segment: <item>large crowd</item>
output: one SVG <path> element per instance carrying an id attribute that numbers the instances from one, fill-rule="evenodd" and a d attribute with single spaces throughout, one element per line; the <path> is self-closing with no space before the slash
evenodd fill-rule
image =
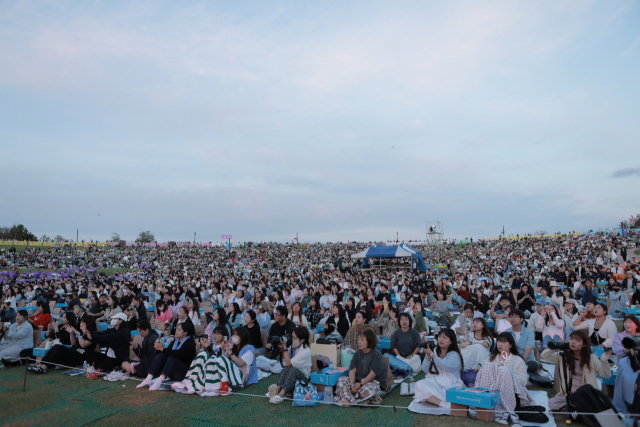
<path id="1" fill-rule="evenodd" d="M 432 258 L 433 245 L 411 245 L 425 254 L 426 272 L 415 262 L 394 259 L 368 265 L 350 257 L 371 243 L 261 244 L 230 250 L 218 247 L 164 248 L 136 247 L 44 248 L 0 252 L 0 282 L 2 286 L 0 359 L 4 369 L 27 363 L 32 374 L 46 374 L 57 367 L 83 366 L 89 378 L 103 375 L 113 381 L 139 377 L 138 388 L 216 396 L 257 383 L 266 370 L 278 373 L 278 381 L 269 388 L 269 402 L 279 405 L 310 380 L 311 373 L 331 363 L 313 352 L 313 344 L 341 345 L 352 350 L 347 375 L 340 377 L 332 391 L 334 403 L 347 407 L 355 404 L 380 405 L 392 384 L 424 372 L 424 380 L 401 382 L 401 394 L 411 395 L 424 413 L 447 414 L 452 410 L 446 392 L 474 375 L 468 385 L 500 391 L 501 401 L 495 409 L 498 423 L 517 425 L 537 406 L 527 387 L 534 385 L 554 387 L 558 394 L 547 403 L 552 410 L 566 410 L 572 393 L 584 392 L 586 386 L 597 388 L 616 371 L 612 403 L 620 413 L 631 413 L 640 363 L 633 338 L 640 337 L 640 322 L 633 311 L 640 302 L 640 267 L 633 248 L 638 247 L 638 235 L 631 232 L 627 237 L 606 233 L 482 241 L 461 245 L 447 244 L 438 263 Z M 110 275 L 98 272 L 101 268 L 126 269 Z M 51 269 L 44 275 L 36 269 Z"/>

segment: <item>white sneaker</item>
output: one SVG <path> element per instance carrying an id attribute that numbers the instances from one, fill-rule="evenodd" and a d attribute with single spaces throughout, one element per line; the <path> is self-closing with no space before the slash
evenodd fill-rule
<path id="1" fill-rule="evenodd" d="M 280 404 L 284 402 L 284 398 L 278 395 L 276 395 L 268 401 L 272 404 Z"/>
<path id="2" fill-rule="evenodd" d="M 520 421 L 516 421 L 512 418 L 514 417 L 511 417 L 510 422 L 512 427 L 522 427 L 522 425 L 518 422 Z"/>
<path id="3" fill-rule="evenodd" d="M 185 382 L 176 382 L 171 385 L 171 388 L 175 390 L 180 389 L 185 389 L 186 387 L 187 386 L 183 383 Z"/>
<path id="4" fill-rule="evenodd" d="M 415 396 L 415 382 L 413 382 L 409 384 L 410 386 L 409 394 L 412 396 Z"/>
<path id="5" fill-rule="evenodd" d="M 509 425 L 510 416 L 509 415 L 507 412 L 504 412 L 501 418 L 495 420 L 496 422 L 501 424 L 504 425 Z"/>

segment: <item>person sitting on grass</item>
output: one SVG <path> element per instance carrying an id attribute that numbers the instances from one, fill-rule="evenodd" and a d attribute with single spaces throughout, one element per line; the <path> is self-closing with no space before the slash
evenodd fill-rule
<path id="1" fill-rule="evenodd" d="M 344 408 L 364 401 L 373 398 L 378 390 L 386 389 L 387 383 L 387 365 L 380 351 L 376 348 L 378 341 L 375 333 L 371 330 L 367 329 L 362 331 L 358 336 L 359 344 L 359 348 L 354 354 L 349 367 L 349 377 L 339 377 L 336 387 L 335 401 L 341 403 Z"/>
<path id="2" fill-rule="evenodd" d="M 366 324 L 365 315 L 361 310 L 355 314 L 354 324 L 348 331 L 344 340 L 344 346 L 349 345 L 353 350 L 357 350 L 359 341 L 358 337 L 360 333 L 364 330 L 369 329 L 373 330 L 371 325 Z"/>
<path id="3" fill-rule="evenodd" d="M 33 329 L 38 329 L 39 327 L 46 328 L 52 319 L 51 312 L 49 305 L 45 302 L 39 301 L 37 304 L 37 313 L 31 316 L 28 316 L 28 321 L 33 327 Z"/>
<path id="4" fill-rule="evenodd" d="M 424 350 L 426 355 L 422 367 L 422 371 L 426 373 L 426 377 L 415 384 L 415 395 L 414 402 L 419 403 L 429 403 L 442 409 L 435 409 L 434 413 L 440 414 L 446 411 L 447 415 L 451 407 L 451 403 L 446 401 L 446 390 L 458 385 L 462 385 L 461 374 L 464 369 L 463 358 L 457 343 L 457 338 L 455 332 L 451 329 L 447 328 L 440 331 L 436 338 L 437 340 L 437 346 L 433 351 L 429 346 Z"/>
<path id="5" fill-rule="evenodd" d="M 122 362 L 122 366 L 123 370 L 130 374 L 140 377 L 146 377 L 149 369 L 153 363 L 157 354 L 155 347 L 155 343 L 158 339 L 158 336 L 155 330 L 151 328 L 151 326 L 148 320 L 141 320 L 138 324 L 137 329 L 139 334 L 143 339 L 142 345 L 131 344 L 133 350 L 140 361 L 126 361 Z"/>
<path id="6" fill-rule="evenodd" d="M 293 330 L 291 347 L 288 351 L 286 347 L 282 341 L 279 345 L 279 349 L 283 355 L 283 359 L 285 366 L 280 374 L 277 385 L 273 383 L 269 388 L 270 403 L 275 404 L 283 403 L 285 394 L 293 391 L 298 380 L 308 382 L 310 377 L 312 361 L 311 360 L 311 352 L 309 348 L 309 330 L 304 326 L 299 326 Z"/>
<path id="7" fill-rule="evenodd" d="M 80 366 L 86 359 L 87 353 L 94 352 L 96 348 L 96 344 L 84 339 L 83 336 L 87 331 L 96 331 L 96 325 L 95 318 L 89 315 L 85 315 L 81 318 L 79 330 L 67 324 L 64 329 L 68 332 L 71 346 L 70 348 L 63 345 L 53 345 L 39 363 L 34 367 L 29 368 L 30 371 L 38 374 L 42 374 L 46 373 L 48 368 L 54 368 L 58 365 L 71 366 Z M 26 364 L 27 360 L 22 360 L 13 364 L 18 363 Z"/>
<path id="8" fill-rule="evenodd" d="M 71 339 L 70 337 L 73 333 L 76 327 L 76 315 L 70 311 L 63 314 L 61 317 L 60 325 L 55 321 L 50 322 L 46 333 L 45 334 L 45 338 L 51 340 L 59 340 L 60 344 L 71 345 Z M 35 349 L 26 349 L 20 352 L 20 357 L 32 359 L 34 358 L 33 351 Z M 36 364 L 40 363 L 42 357 L 35 357 Z"/>
<path id="9" fill-rule="evenodd" d="M 8 329 L 4 323 L 0 324 L 0 330 L 4 336 L 0 342 L 0 359 L 12 358 L 16 358 L 20 356 L 20 352 L 26 349 L 32 349 L 34 345 L 33 336 L 33 329 L 30 323 L 27 322 L 28 316 L 28 312 L 25 310 L 19 310 L 16 315 L 16 323 L 11 324 Z"/>
<path id="10" fill-rule="evenodd" d="M 400 329 L 396 330 L 391 337 L 390 346 L 391 352 L 401 361 L 409 365 L 416 374 L 420 371 L 421 359 L 419 355 L 421 339 L 420 335 L 416 330 L 412 328 L 413 320 L 408 313 L 401 313 L 399 319 Z"/>
<path id="11" fill-rule="evenodd" d="M 231 339 L 232 345 L 223 340 L 218 354 L 215 350 L 209 358 L 207 353 L 203 351 L 193 360 L 187 373 L 182 381 L 172 384 L 172 388 L 176 390 L 186 389 L 186 393 L 199 393 L 204 396 L 220 395 L 223 383 L 227 383 L 227 387 L 250 385 L 258 382 L 257 366 L 255 358 L 255 350 L 251 343 L 251 338 L 248 330 L 244 325 L 234 329 Z M 214 330 L 214 336 L 218 339 L 223 328 L 219 327 Z"/>
<path id="12" fill-rule="evenodd" d="M 111 320 L 111 328 L 104 331 L 87 331 L 83 338 L 100 346 L 107 349 L 106 353 L 90 352 L 85 353 L 87 358 L 87 362 L 99 371 L 109 371 L 121 366 L 123 361 L 128 361 L 130 353 L 130 332 L 127 326 L 127 316 L 123 313 L 116 313 Z"/>
<path id="13" fill-rule="evenodd" d="M 151 380 L 157 376 L 157 380 L 150 388 L 150 390 L 156 390 L 160 388 L 165 378 L 170 378 L 175 381 L 183 381 L 192 361 L 196 355 L 195 331 L 192 322 L 183 322 L 177 326 L 175 334 L 175 339 L 169 348 L 164 348 L 160 340 L 156 340 L 154 346 L 158 353 L 148 370 L 148 374 L 144 381 L 137 386 L 137 388 L 145 387 L 151 384 Z"/>
<path id="14" fill-rule="evenodd" d="M 549 400 L 549 408 L 554 411 L 562 410 L 567 406 L 566 394 L 573 393 L 584 384 L 589 384 L 598 390 L 598 385 L 597 374 L 604 378 L 610 378 L 611 372 L 608 360 L 611 357 L 612 351 L 604 352 L 600 358 L 593 354 L 591 350 L 590 339 L 586 332 L 578 329 L 573 331 L 570 335 L 569 340 L 570 350 L 572 357 L 567 357 L 566 360 L 571 377 L 571 390 L 565 390 L 567 382 L 563 370 L 563 361 L 558 352 L 546 348 L 541 355 L 542 359 L 556 365 L 557 371 L 560 374 L 554 378 L 554 385 L 556 390 L 560 390 L 557 395 Z"/>
<path id="15" fill-rule="evenodd" d="M 497 345 L 488 358 L 482 363 L 482 367 L 479 371 L 475 383 L 475 387 L 485 387 L 491 390 L 499 390 L 501 397 L 500 402 L 495 409 L 498 422 L 505 425 L 510 424 L 515 427 L 520 427 L 519 417 L 516 413 L 518 407 L 535 405 L 535 401 L 528 392 L 526 388 L 527 378 L 527 366 L 524 360 L 519 356 L 517 346 L 512 334 L 507 331 L 498 335 L 496 339 Z"/>

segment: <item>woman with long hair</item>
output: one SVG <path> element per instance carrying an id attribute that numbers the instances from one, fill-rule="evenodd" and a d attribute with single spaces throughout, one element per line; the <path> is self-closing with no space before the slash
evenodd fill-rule
<path id="1" fill-rule="evenodd" d="M 197 326 L 201 325 L 200 309 L 198 300 L 195 298 L 190 298 L 187 303 L 187 307 L 189 310 L 189 318 L 194 325 Z"/>
<path id="2" fill-rule="evenodd" d="M 546 349 L 541 354 L 542 359 L 555 364 L 559 375 L 554 378 L 555 386 L 560 392 L 554 397 L 549 400 L 549 409 L 556 411 L 561 410 L 566 407 L 566 394 L 573 393 L 584 384 L 589 384 L 597 389 L 598 385 L 597 374 L 604 378 L 609 378 L 612 374 L 607 360 L 612 356 L 612 351 L 604 352 L 600 358 L 592 354 L 590 338 L 584 330 L 574 330 L 569 337 L 570 352 L 573 357 L 566 357 L 566 362 L 571 373 L 571 390 L 566 390 L 566 380 L 562 366 L 562 359 L 558 352 Z"/>
<path id="3" fill-rule="evenodd" d="M 478 372 L 475 383 L 475 387 L 485 387 L 491 390 L 498 390 L 501 395 L 500 403 L 495 409 L 498 422 L 507 425 L 519 425 L 519 420 L 516 411 L 518 407 L 535 405 L 535 401 L 527 391 L 526 386 L 528 377 L 526 363 L 518 353 L 517 346 L 511 333 L 505 332 L 498 335 L 495 348 L 487 359 L 482 363 L 482 367 Z"/>
<path id="4" fill-rule="evenodd" d="M 344 310 L 342 306 L 338 304 L 334 304 L 332 308 L 332 314 L 329 318 L 334 320 L 338 331 L 342 337 L 344 339 L 350 328 L 349 322 L 346 317 Z"/>
<path id="5" fill-rule="evenodd" d="M 232 329 L 239 327 L 241 325 L 243 318 L 239 305 L 236 301 L 230 304 L 230 310 L 228 314 L 229 323 Z"/>
<path id="6" fill-rule="evenodd" d="M 555 305 L 547 305 L 542 309 L 541 316 L 542 316 L 538 321 L 536 326 L 538 329 L 542 329 L 543 343 L 543 348 L 548 348 L 548 343 L 551 341 L 559 341 L 564 339 L 564 332 L 565 322 L 558 315 L 557 309 Z"/>
<path id="7" fill-rule="evenodd" d="M 482 317 L 473 319 L 471 331 L 466 334 L 463 342 L 459 344 L 461 353 L 464 361 L 464 365 L 469 369 L 475 369 L 486 360 L 493 345 L 493 341 L 492 334 L 485 321 Z"/>
<path id="8" fill-rule="evenodd" d="M 308 319 L 309 325 L 311 329 L 315 329 L 322 318 L 322 310 L 320 306 L 319 296 L 314 296 L 308 301 L 308 306 L 306 310 L 306 318 Z"/>
<path id="9" fill-rule="evenodd" d="M 440 408 L 430 408 L 434 414 L 450 414 L 451 404 L 446 401 L 446 390 L 457 385 L 462 385 L 461 374 L 464 369 L 464 364 L 462 355 L 458 346 L 455 332 L 451 329 L 447 328 L 440 331 L 436 338 L 437 344 L 433 351 L 430 347 L 424 349 L 425 357 L 422 367 L 422 371 L 426 373 L 426 377 L 415 384 L 415 395 L 414 402 L 421 403 L 428 403 Z"/>
<path id="10" fill-rule="evenodd" d="M 214 340 L 212 335 L 214 329 L 219 326 L 226 327 L 228 331 L 228 335 L 230 336 L 232 331 L 231 327 L 228 322 L 226 311 L 221 307 L 217 308 L 219 309 L 214 310 L 212 315 L 213 319 L 205 329 L 205 335 L 207 335 L 210 341 Z"/>
<path id="11" fill-rule="evenodd" d="M 296 326 L 307 326 L 307 319 L 303 312 L 302 304 L 299 302 L 294 302 L 291 309 L 291 312 L 288 317 Z"/>

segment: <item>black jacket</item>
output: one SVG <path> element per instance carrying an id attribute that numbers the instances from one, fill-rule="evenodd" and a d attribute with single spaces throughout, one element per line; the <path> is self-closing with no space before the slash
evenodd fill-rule
<path id="1" fill-rule="evenodd" d="M 129 360 L 130 350 L 130 333 L 128 329 L 124 328 L 116 329 L 112 328 L 105 331 L 95 331 L 91 332 L 92 339 L 88 340 L 98 344 L 102 348 L 112 349 L 115 354 L 117 360 L 121 362 Z"/>
<path id="2" fill-rule="evenodd" d="M 170 344 L 168 348 L 163 348 L 162 353 L 169 357 L 173 357 L 178 359 L 183 362 L 186 366 L 190 366 L 197 353 L 196 352 L 196 345 L 194 337 L 188 337 L 179 349 L 174 350 L 172 348 L 175 341 Z"/>

